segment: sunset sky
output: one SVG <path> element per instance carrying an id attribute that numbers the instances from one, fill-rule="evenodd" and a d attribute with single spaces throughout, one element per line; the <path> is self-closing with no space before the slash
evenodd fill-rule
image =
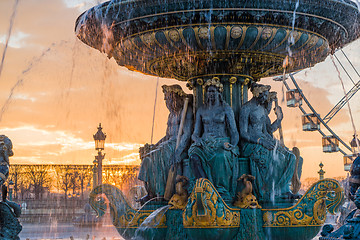
<path id="1" fill-rule="evenodd" d="M 74 33 L 75 20 L 81 13 L 99 2 L 94 0 L 20 0 L 0 80 L 0 133 L 9 136 L 13 142 L 15 155 L 11 159 L 11 163 L 32 164 L 91 164 L 95 154 L 93 136 L 100 121 L 107 135 L 105 164 L 139 164 L 138 147 L 151 140 L 151 131 L 157 78 L 135 73 L 117 65 L 113 59 L 109 59 L 103 54 L 77 40 Z M 326 177 L 342 176 L 346 174 L 343 170 L 342 153 L 322 154 L 321 135 L 317 132 L 303 132 L 301 124 L 301 111 L 295 108 L 288 108 L 281 102 L 284 113 L 283 128 L 286 145 L 290 148 L 298 146 L 304 159 L 303 178 L 317 176 L 320 160 L 325 164 Z M 304 92 L 321 116 L 325 116 L 344 94 L 338 75 L 329 56 L 326 61 L 300 73 L 295 76 Z M 163 136 L 166 128 L 167 110 L 164 103 L 161 85 L 180 83 L 174 80 L 159 78 L 158 99 L 155 109 L 154 143 Z M 330 123 L 331 128 L 347 143 L 352 139 L 353 131 L 347 105 L 335 117 Z M 15 0 L 0 0 L 0 51 L 2 56 Z M 359 73 L 360 71 L 360 39 L 343 49 Z M 356 127 L 359 131 L 360 123 L 360 96 L 358 92 L 350 101 Z M 278 91 L 281 100 L 283 89 L 281 83 L 268 79 L 262 79 L 263 83 L 272 85 L 272 89 Z M 360 80 L 342 55 L 337 53 L 356 83 Z M 346 90 L 354 86 L 344 72 L 340 71 Z"/>

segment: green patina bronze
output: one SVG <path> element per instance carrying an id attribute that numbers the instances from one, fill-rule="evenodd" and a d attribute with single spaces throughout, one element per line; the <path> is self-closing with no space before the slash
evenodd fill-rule
<path id="1" fill-rule="evenodd" d="M 310 67 L 323 60 L 331 53 L 360 37 L 360 15 L 355 3 L 348 0 L 291 0 L 281 1 L 269 0 L 251 1 L 219 0 L 199 1 L 177 0 L 147 1 L 132 0 L 105 2 L 85 12 L 77 19 L 75 29 L 78 38 L 88 45 L 105 53 L 130 70 L 150 75 L 185 81 L 188 88 L 194 92 L 192 96 L 183 96 L 175 101 L 165 94 L 165 100 L 170 112 L 165 137 L 156 144 L 143 146 L 140 150 L 142 162 L 139 178 L 144 181 L 148 194 L 141 202 L 157 197 L 155 201 L 151 201 L 140 210 L 131 208 L 121 191 L 109 185 L 102 185 L 93 190 L 90 200 L 93 207 L 100 213 L 105 206 L 103 201 L 96 202 L 96 196 L 104 192 L 109 199 L 114 224 L 124 238 L 167 239 L 312 239 L 324 223 L 326 210 L 331 212 L 341 203 L 343 195 L 339 183 L 334 180 L 326 179 L 314 184 L 302 198 L 289 188 L 291 181 L 300 177 L 302 160 L 273 137 L 273 132 L 279 128 L 283 115 L 280 107 L 275 108 L 276 120 L 272 123 L 268 117 L 277 94 L 270 91 L 270 87 L 258 84 L 261 78 L 277 75 Z M 166 182 L 177 174 L 182 176 L 176 186 L 169 186 L 177 191 L 170 201 L 171 207 L 162 198 L 167 191 Z M 187 97 L 191 98 L 188 111 L 183 99 Z M 254 97 L 248 102 L 248 89 Z"/>
<path id="2" fill-rule="evenodd" d="M 2 197 L 0 203 L 0 240 L 17 240 L 21 239 L 18 236 L 22 229 L 22 225 L 20 223 L 18 219 L 21 214 L 21 208 L 19 204 L 12 202 L 10 196 L 10 200 L 11 201 L 7 200 L 8 190 L 5 184 L 7 180 L 9 174 L 9 170 L 10 162 L 9 158 L 14 155 L 12 148 L 13 148 L 12 141 L 8 137 L 4 135 L 0 135 L 0 185 Z"/>
<path id="3" fill-rule="evenodd" d="M 210 240 L 215 239 L 229 240 L 252 239 L 294 239 L 298 240 L 311 239 L 316 235 L 325 221 L 326 212 L 334 213 L 342 203 L 344 193 L 339 183 L 332 179 L 323 179 L 312 185 L 300 200 L 294 205 L 288 208 L 266 209 L 247 209 L 228 206 L 210 181 L 206 179 L 198 179 L 192 192 L 189 197 L 187 205 L 184 210 L 176 209 L 170 209 L 154 218 L 149 223 L 143 224 L 147 217 L 157 209 L 164 208 L 164 204 L 156 204 L 150 205 L 149 210 L 136 210 L 131 207 L 120 190 L 111 185 L 104 184 L 95 188 L 90 195 L 90 203 L 100 217 L 106 212 L 106 200 L 98 194 L 105 194 L 109 201 L 110 212 L 114 226 L 125 239 L 130 239 L 134 236 L 140 236 L 144 239 L 206 239 Z M 135 232 L 140 229 L 141 235 Z"/>

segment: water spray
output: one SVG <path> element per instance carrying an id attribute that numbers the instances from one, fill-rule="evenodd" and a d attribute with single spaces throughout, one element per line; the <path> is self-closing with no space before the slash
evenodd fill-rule
<path id="1" fill-rule="evenodd" d="M 1 62 L 0 65 L 0 78 L 1 80 L 1 76 L 3 67 L 6 54 L 9 42 L 11 35 L 14 22 L 16 14 L 19 1 L 20 0 L 15 0 L 14 9 L 13 7 L 13 12 L 10 19 L 10 23 L 9 27 L 6 41 L 2 56 Z M 1 117 L 0 119 L 1 121 Z"/>

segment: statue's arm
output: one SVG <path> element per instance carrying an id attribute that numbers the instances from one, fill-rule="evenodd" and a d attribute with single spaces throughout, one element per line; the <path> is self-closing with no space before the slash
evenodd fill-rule
<path id="1" fill-rule="evenodd" d="M 275 111 L 275 115 L 276 113 L 277 118 L 271 125 L 270 130 L 271 128 L 271 133 L 275 132 L 280 126 L 281 124 L 281 122 L 283 118 L 283 114 L 282 110 L 280 106 L 276 106 L 278 107 L 274 109 Z"/>
<path id="2" fill-rule="evenodd" d="M 200 141 L 200 136 L 202 128 L 202 122 L 201 109 L 198 109 L 196 113 L 195 124 L 193 133 L 191 139 L 192 137 L 192 140 L 196 143 Z"/>
<path id="3" fill-rule="evenodd" d="M 267 134 L 272 136 L 273 132 L 277 129 L 273 130 L 273 127 L 271 121 L 269 117 L 266 117 L 266 122 L 264 130 L 265 128 L 267 132 L 263 134 Z"/>
<path id="4" fill-rule="evenodd" d="M 231 141 L 230 143 L 234 146 L 235 146 L 238 144 L 239 140 L 239 134 L 237 130 L 234 114 L 234 113 L 230 106 L 227 106 L 226 112 L 226 118 L 229 129 L 229 130 Z"/>
<path id="5" fill-rule="evenodd" d="M 243 106 L 240 111 L 239 122 L 239 134 L 242 139 L 248 142 L 253 142 L 251 137 L 248 131 L 249 124 L 249 120 L 250 110 L 247 106 Z"/>

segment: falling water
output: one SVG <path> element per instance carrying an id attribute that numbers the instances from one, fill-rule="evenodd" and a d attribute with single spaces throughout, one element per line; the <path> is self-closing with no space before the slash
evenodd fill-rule
<path id="1" fill-rule="evenodd" d="M 75 68 L 76 56 L 78 48 L 78 43 L 77 39 L 74 43 L 72 51 L 72 64 L 71 68 L 70 77 L 68 85 L 68 89 L 66 95 L 66 97 L 68 97 L 72 84 L 73 79 L 74 75 Z"/>
<path id="2" fill-rule="evenodd" d="M 24 78 L 30 71 L 33 67 L 37 65 L 50 50 L 57 44 L 53 43 L 50 47 L 43 51 L 41 55 L 40 56 L 33 59 L 25 70 L 23 70 L 20 76 L 17 81 L 12 88 L 11 87 L 10 93 L 7 99 L 1 108 L 0 113 L 0 123 L 2 120 L 3 114 L 5 113 L 9 106 L 12 100 L 12 98 L 16 89 L 23 84 Z M 61 41 L 60 44 L 60 45 L 67 42 L 65 41 Z"/>
<path id="3" fill-rule="evenodd" d="M 275 183 L 273 180 L 272 185 L 272 192 L 270 194 L 270 200 L 273 205 L 275 205 L 275 197 L 277 194 L 277 192 L 275 188 Z M 279 143 L 277 140 L 274 148 L 273 151 L 273 158 L 275 162 L 278 162 L 279 160 L 278 154 L 277 151 L 278 146 L 279 148 Z M 275 165 L 276 166 L 271 165 L 270 166 L 270 176 L 271 176 L 275 169 L 274 169 L 277 165 L 276 163 Z"/>
<path id="4" fill-rule="evenodd" d="M 300 0 L 297 0 L 294 11 L 293 12 L 292 25 L 292 29 L 290 33 L 290 37 L 288 39 L 286 49 L 288 53 L 288 55 L 284 58 L 283 63 L 283 70 L 284 68 L 283 75 L 283 81 L 285 81 L 286 73 L 286 69 L 287 67 L 290 63 L 290 58 L 292 55 L 291 46 L 295 43 L 294 32 L 296 15 L 297 8 L 298 10 Z M 285 100 L 285 95 L 284 86 L 282 86 L 282 98 L 281 102 L 284 102 Z"/>
<path id="5" fill-rule="evenodd" d="M 2 56 L 1 62 L 0 65 L 0 78 L 1 80 L 1 75 L 4 63 L 5 57 L 7 50 L 9 42 L 11 35 L 14 22 L 14 21 L 16 14 L 19 1 L 20 0 L 15 0 L 15 2 L 13 12 L 10 19 L 10 23 L 9 27 L 6 41 Z M 1 121 L 1 117 L 0 119 Z"/>
<path id="6" fill-rule="evenodd" d="M 131 239 L 134 240 L 141 240 L 146 238 L 142 237 L 145 235 L 148 236 L 152 236 L 152 234 L 147 234 L 148 231 L 157 226 L 158 226 L 163 218 L 163 217 L 168 209 L 169 209 L 170 205 L 167 205 L 157 209 L 148 216 L 143 222 L 137 230 L 136 229 L 135 236 Z"/>
<path id="7" fill-rule="evenodd" d="M 301 0 L 297 0 L 293 14 L 292 25 L 292 29 L 290 34 L 290 38 L 288 38 L 288 41 L 287 50 L 290 58 L 292 56 L 292 52 L 290 48 L 295 42 L 294 35 L 294 31 L 296 15 L 296 10 L 297 10 L 299 6 L 299 1 Z"/>
<path id="8" fill-rule="evenodd" d="M 154 104 L 153 115 L 152 125 L 151 138 L 151 145 L 153 142 L 153 134 L 154 130 L 155 118 L 156 107 L 157 101 L 157 94 L 159 82 L 159 78 L 158 76 L 156 85 L 155 98 Z"/>
<path id="9" fill-rule="evenodd" d="M 146 202 L 137 210 L 136 214 L 134 214 L 133 218 L 128 222 L 132 222 L 132 221 L 143 208 L 149 203 L 155 200 L 159 199 L 163 199 L 163 197 L 155 197 L 151 199 Z M 126 228 L 122 234 L 123 235 L 125 234 L 128 228 Z"/>

